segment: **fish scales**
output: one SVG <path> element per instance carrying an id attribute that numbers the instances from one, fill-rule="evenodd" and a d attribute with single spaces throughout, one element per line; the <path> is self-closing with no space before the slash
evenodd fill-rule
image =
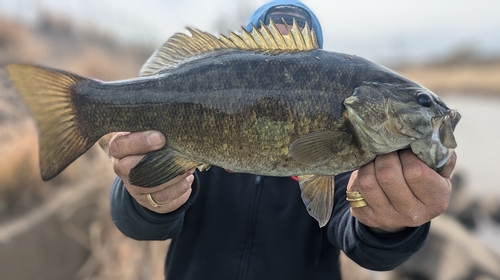
<path id="1" fill-rule="evenodd" d="M 215 165 L 238 172 L 277 176 L 299 175 L 299 184 L 306 209 L 323 227 L 328 221 L 333 210 L 334 176 L 342 172 L 352 170 L 371 161 L 378 155 L 409 148 L 430 167 L 439 171 L 453 154 L 456 144 L 453 133 L 461 114 L 449 108 L 432 92 L 382 66 L 356 56 L 319 50 L 314 32 L 306 26 L 302 32 L 294 22 L 288 35 L 282 35 L 272 21 L 268 27 L 217 38 L 208 33 L 190 28 L 191 36 L 180 33 L 174 35 L 143 65 L 140 78 L 111 82 L 94 81 L 64 71 L 29 65 L 10 64 L 7 69 L 19 93 L 36 118 L 40 132 L 40 167 L 43 180 L 52 179 L 103 136 L 111 132 L 157 130 L 166 135 L 167 143 L 162 149 L 149 153 L 130 171 L 129 183 L 143 187 L 154 187 L 196 167 L 202 170 Z M 294 37 L 304 42 L 299 51 Z"/>
<path id="2" fill-rule="evenodd" d="M 94 125 L 88 128 L 90 134 L 99 136 L 114 131 L 132 131 L 159 130 L 167 136 L 169 146 L 199 162 L 208 162 L 240 172 L 256 171 L 264 175 L 282 176 L 308 174 L 313 171 L 292 160 L 288 154 L 288 147 L 295 139 L 312 132 L 326 130 L 350 130 L 345 120 L 342 103 L 364 79 L 363 71 L 377 66 L 361 58 L 318 50 L 305 53 L 272 55 L 264 53 L 251 55 L 246 51 L 236 51 L 214 54 L 208 59 L 193 62 L 185 67 L 174 69 L 156 76 L 129 80 L 116 83 L 82 83 L 73 89 L 81 94 L 72 102 L 80 109 L 83 118 Z M 357 167 L 360 163 L 338 159 L 347 166 L 325 167 L 321 174 L 336 174 Z M 360 153 L 354 140 L 344 148 L 345 154 Z M 383 83 L 386 76 L 381 75 L 379 80 Z M 262 158 L 268 159 L 263 165 Z"/>

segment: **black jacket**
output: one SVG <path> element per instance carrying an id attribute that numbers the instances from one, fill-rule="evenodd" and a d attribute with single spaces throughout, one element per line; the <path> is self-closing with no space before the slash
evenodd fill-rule
<path id="1" fill-rule="evenodd" d="M 331 220 L 324 228 L 319 228 L 318 224 L 307 212 L 301 198 L 298 183 L 290 177 L 270 177 L 226 172 L 222 168 L 213 167 L 208 171 L 197 173 L 192 187 L 193 191 L 188 202 L 172 213 L 158 214 L 140 206 L 128 193 L 120 179 L 115 180 L 111 193 L 111 214 L 116 225 L 125 235 L 138 240 L 162 240 L 172 238 L 166 262 L 166 274 L 169 280 L 186 279 L 274 279 L 340 279 L 339 262 L 339 249 L 343 250 L 349 257 L 363 267 L 374 270 L 390 270 L 403 262 L 421 247 L 429 231 L 429 223 L 417 228 L 409 228 L 396 234 L 374 234 L 350 215 L 349 205 L 345 198 L 345 192 L 350 172 L 336 176 L 335 205 Z"/>

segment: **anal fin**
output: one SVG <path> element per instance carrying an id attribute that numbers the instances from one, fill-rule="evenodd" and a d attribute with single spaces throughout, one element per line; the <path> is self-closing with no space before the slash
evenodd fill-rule
<path id="1" fill-rule="evenodd" d="M 334 203 L 334 176 L 318 175 L 304 175 L 302 176 L 298 176 L 303 201 L 310 215 L 318 221 L 320 227 L 326 226 L 332 214 Z"/>
<path id="2" fill-rule="evenodd" d="M 129 182 L 133 185 L 149 188 L 157 186 L 171 180 L 176 177 L 183 174 L 192 169 L 200 165 L 201 164 L 187 158 L 178 152 L 167 146 L 159 150 L 149 153 L 134 167 L 131 170 L 129 177 Z"/>
<path id="3" fill-rule="evenodd" d="M 197 169 L 200 171 L 206 171 L 210 169 L 211 168 L 211 164 L 208 164 L 204 163 L 199 165 L 198 164 Z"/>

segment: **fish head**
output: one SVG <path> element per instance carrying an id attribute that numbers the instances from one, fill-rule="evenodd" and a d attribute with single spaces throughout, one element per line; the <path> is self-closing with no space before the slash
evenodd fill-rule
<path id="1" fill-rule="evenodd" d="M 432 168 L 437 170 L 445 164 L 452 155 L 457 145 L 453 134 L 455 127 L 460 119 L 460 114 L 455 110 L 449 109 L 436 94 L 427 89 L 414 84 L 400 84 L 365 82 L 355 89 L 354 94 L 344 100 L 347 117 L 353 126 L 361 146 L 367 151 L 377 154 L 383 154 L 402 149 L 409 148 L 423 161 Z"/>
<path id="2" fill-rule="evenodd" d="M 447 113 L 441 116 L 433 117 L 431 121 L 433 129 L 430 136 L 414 140 L 410 145 L 412 152 L 416 154 L 419 158 L 432 168 L 438 171 L 444 166 L 452 155 L 457 145 L 454 135 L 454 130 L 461 116 L 456 110 L 449 110 Z"/>

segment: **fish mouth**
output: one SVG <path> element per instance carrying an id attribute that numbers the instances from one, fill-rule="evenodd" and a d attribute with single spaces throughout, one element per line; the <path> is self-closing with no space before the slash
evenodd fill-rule
<path id="1" fill-rule="evenodd" d="M 457 110 L 451 110 L 451 113 L 450 111 L 449 115 L 451 119 L 452 126 L 453 132 L 460 119 L 461 119 L 461 115 L 459 114 Z"/>
<path id="2" fill-rule="evenodd" d="M 455 110 L 450 110 L 446 115 L 438 117 L 434 117 L 431 121 L 433 128 L 432 134 L 428 137 L 413 141 L 410 145 L 413 152 L 423 161 L 432 168 L 439 172 L 453 154 L 454 151 L 457 146 L 456 140 L 454 136 L 454 130 L 456 126 L 461 118 L 461 115 Z"/>
<path id="3" fill-rule="evenodd" d="M 439 134 L 439 139 L 441 143 L 444 146 L 451 149 L 456 149 L 457 145 L 453 132 L 461 117 L 461 115 L 455 110 L 450 110 L 450 113 L 440 118 L 436 126 L 437 133 Z"/>

